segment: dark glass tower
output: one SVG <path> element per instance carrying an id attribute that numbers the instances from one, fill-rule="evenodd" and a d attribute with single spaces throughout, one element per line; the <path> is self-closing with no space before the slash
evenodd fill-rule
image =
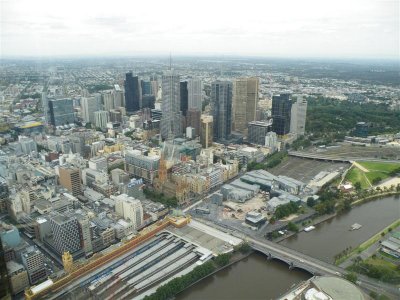
<path id="1" fill-rule="evenodd" d="M 292 103 L 290 98 L 290 94 L 283 94 L 279 95 L 273 96 L 272 101 L 272 119 L 273 117 L 272 131 L 281 136 L 288 134 L 290 131 L 290 127 L 291 111 Z"/>
<path id="2" fill-rule="evenodd" d="M 126 72 L 126 78 L 124 86 L 125 86 L 125 100 L 126 110 L 128 113 L 132 113 L 139 110 L 140 108 L 140 95 L 141 97 L 140 89 L 139 80 L 137 76 L 133 76 L 132 72 L 128 72 L 127 74 Z"/>
<path id="3" fill-rule="evenodd" d="M 188 107 L 188 82 L 186 81 L 182 82 L 180 82 L 180 109 L 184 117 L 185 116 L 187 115 Z"/>
<path id="4" fill-rule="evenodd" d="M 216 81 L 212 83 L 211 92 L 211 98 L 213 106 L 213 120 L 214 140 L 228 139 L 231 133 L 232 119 L 232 83 L 227 81 Z"/>

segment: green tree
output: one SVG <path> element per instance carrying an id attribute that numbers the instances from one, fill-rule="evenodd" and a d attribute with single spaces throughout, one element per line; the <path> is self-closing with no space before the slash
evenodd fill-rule
<path id="1" fill-rule="evenodd" d="M 299 230 L 298 226 L 292 222 L 289 222 L 287 225 L 287 229 L 290 231 L 294 232 L 298 232 Z"/>
<path id="2" fill-rule="evenodd" d="M 316 202 L 313 197 L 308 197 L 307 200 L 307 206 L 312 207 L 314 207 L 315 206 Z"/>
<path id="3" fill-rule="evenodd" d="M 360 191 L 362 187 L 360 182 L 358 180 L 354 185 L 354 186 L 356 190 L 356 191 Z"/>
<path id="4" fill-rule="evenodd" d="M 231 254 L 229 253 L 224 253 L 226 254 L 221 254 L 217 256 L 214 260 L 214 261 L 218 266 L 222 267 L 226 265 L 230 262 Z"/>
<path id="5" fill-rule="evenodd" d="M 345 279 L 351 282 L 356 283 L 357 279 L 358 279 L 357 274 L 353 272 L 351 272 L 344 275 Z"/>

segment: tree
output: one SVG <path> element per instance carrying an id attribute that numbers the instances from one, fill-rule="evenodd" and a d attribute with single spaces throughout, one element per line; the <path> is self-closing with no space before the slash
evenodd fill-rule
<path id="1" fill-rule="evenodd" d="M 298 226 L 292 222 L 289 222 L 287 225 L 287 229 L 290 231 L 294 232 L 298 232 L 299 230 Z"/>
<path id="2" fill-rule="evenodd" d="M 358 180 L 354 185 L 354 186 L 356 190 L 356 191 L 360 191 L 362 187 L 360 182 Z"/>
<path id="3" fill-rule="evenodd" d="M 377 177 L 372 180 L 372 184 L 376 185 L 377 184 L 382 181 L 382 178 L 381 177 Z"/>
<path id="4" fill-rule="evenodd" d="M 351 272 L 344 275 L 345 279 L 351 282 L 356 283 L 357 279 L 358 279 L 357 274 L 353 272 Z"/>
<path id="5" fill-rule="evenodd" d="M 316 202 L 313 197 L 308 197 L 307 200 L 307 206 L 312 207 L 314 207 L 315 206 Z"/>
<path id="6" fill-rule="evenodd" d="M 221 267 L 222 267 L 228 264 L 230 260 L 231 256 L 231 254 L 229 253 L 224 253 L 226 254 L 221 254 L 217 256 L 214 260 L 217 265 Z"/>

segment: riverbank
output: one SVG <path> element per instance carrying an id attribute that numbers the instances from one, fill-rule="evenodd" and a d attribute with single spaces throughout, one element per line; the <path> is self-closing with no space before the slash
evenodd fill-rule
<path id="1" fill-rule="evenodd" d="M 364 203 L 370 201 L 385 197 L 392 196 L 400 195 L 400 191 L 389 191 L 391 192 L 381 193 L 377 194 L 361 198 L 356 200 L 351 203 L 352 206 L 356 206 Z"/>
<path id="2" fill-rule="evenodd" d="M 181 293 L 202 281 L 203 280 L 209 277 L 213 276 L 219 272 L 247 258 L 252 254 L 254 253 L 254 250 L 252 250 L 245 254 L 239 253 L 235 253 L 231 259 L 231 261 L 227 264 L 216 269 L 216 270 L 209 274 L 205 276 L 204 276 L 183 289 L 177 292 L 175 295 L 176 296 Z"/>
<path id="3" fill-rule="evenodd" d="M 275 242 L 279 243 L 286 239 L 287 239 L 297 234 L 302 231 L 307 227 L 313 225 L 311 226 L 315 226 L 319 224 L 327 221 L 336 217 L 341 214 L 339 213 L 341 212 L 334 212 L 336 213 L 325 215 L 319 216 L 314 219 L 313 219 L 308 223 L 303 225 L 303 224 L 296 223 L 299 227 L 299 231 L 297 232 L 291 232 L 284 235 L 273 240 Z M 367 202 L 386 197 L 400 195 L 400 191 L 390 191 L 392 192 L 381 193 L 361 198 L 358 199 L 352 202 L 350 206 L 355 207 Z"/>
<path id="4" fill-rule="evenodd" d="M 384 228 L 367 240 L 354 249 L 349 253 L 338 259 L 335 262 L 336 265 L 342 265 L 345 261 L 353 259 L 371 246 L 379 241 L 382 237 L 388 233 L 390 229 L 393 229 L 400 226 L 400 220 L 397 220 L 392 223 Z"/>
<path id="5" fill-rule="evenodd" d="M 327 221 L 337 216 L 337 213 L 332 213 L 334 214 L 330 214 L 316 217 L 317 218 L 310 220 L 312 221 L 304 225 L 295 223 L 299 226 L 299 231 L 297 232 L 291 232 L 275 239 L 274 238 L 274 242 L 279 243 L 286 239 L 295 235 L 304 230 L 304 228 L 305 228 L 312 225 L 313 226 L 315 226 L 319 224 Z"/>
<path id="6" fill-rule="evenodd" d="M 146 295 L 143 299 L 146 300 L 167 300 L 176 297 L 180 293 L 199 283 L 206 278 L 210 277 L 224 269 L 235 264 L 248 257 L 253 253 L 253 249 L 242 246 L 242 247 L 237 248 L 235 252 L 231 253 L 222 254 L 197 266 L 190 272 L 184 275 L 174 278 L 171 280 L 160 286 L 151 294 Z"/>

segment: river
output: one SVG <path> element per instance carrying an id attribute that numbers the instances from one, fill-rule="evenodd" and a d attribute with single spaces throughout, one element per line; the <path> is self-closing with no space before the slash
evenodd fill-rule
<path id="1" fill-rule="evenodd" d="M 203 280 L 189 289 L 177 295 L 176 300 L 197 299 L 208 299 L 212 300 L 229 299 L 274 299 L 288 290 L 294 284 L 310 278 L 309 273 L 298 270 L 289 270 L 286 264 L 275 261 L 268 261 L 262 254 L 253 254 L 248 258 Z M 354 208 L 350 211 L 325 222 L 317 225 L 315 230 L 307 233 L 302 232 L 281 242 L 283 245 L 328 262 L 333 262 L 333 257 L 347 247 L 355 247 L 394 221 L 400 218 L 400 199 L 393 197 L 389 197 L 368 202 Z M 354 231 L 349 231 L 350 226 L 356 222 L 362 225 L 361 229 Z"/>

